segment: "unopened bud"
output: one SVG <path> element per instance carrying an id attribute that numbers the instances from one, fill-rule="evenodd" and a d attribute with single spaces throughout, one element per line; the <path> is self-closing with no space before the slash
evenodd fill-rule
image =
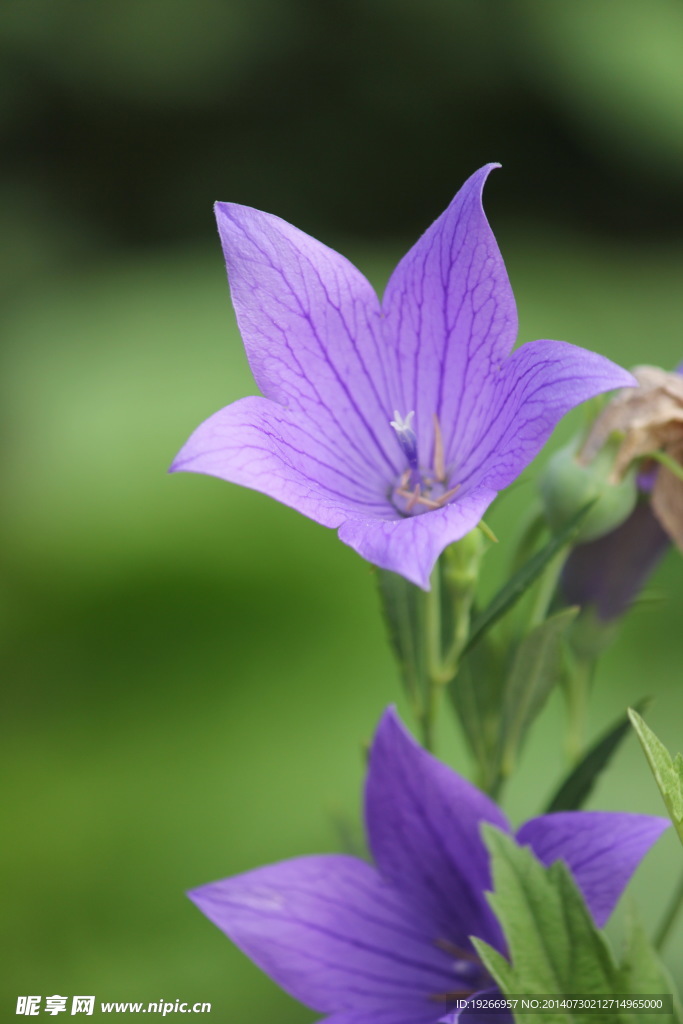
<path id="1" fill-rule="evenodd" d="M 446 582 L 460 589 L 473 586 L 478 578 L 481 559 L 484 552 L 484 539 L 479 529 L 475 529 L 445 549 L 443 559 L 444 575 Z"/>
<path id="2" fill-rule="evenodd" d="M 574 516 L 591 501 L 595 502 L 582 521 L 575 539 L 577 543 L 585 543 L 607 534 L 625 521 L 634 508 L 637 499 L 636 470 L 629 470 L 621 480 L 614 481 L 613 471 L 616 451 L 610 443 L 606 444 L 589 464 L 584 464 L 578 457 L 578 445 L 575 441 L 553 455 L 542 477 L 540 485 L 546 517 L 553 532 L 560 532 Z"/>

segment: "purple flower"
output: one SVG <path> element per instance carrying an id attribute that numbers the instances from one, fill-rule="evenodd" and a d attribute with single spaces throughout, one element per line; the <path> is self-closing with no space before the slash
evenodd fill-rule
<path id="1" fill-rule="evenodd" d="M 366 831 L 376 867 L 349 855 L 305 856 L 194 889 L 189 898 L 288 993 L 326 1017 L 328 1024 L 437 1024 L 455 998 L 490 988 L 493 984 L 475 954 L 469 936 L 479 937 L 505 953 L 504 937 L 484 895 L 491 886 L 488 854 L 479 831 L 483 821 L 509 832 L 511 827 L 498 807 L 485 795 L 417 745 L 390 708 L 382 718 L 373 743 L 365 795 Z M 568 864 L 599 927 L 605 923 L 639 861 L 668 825 L 668 820 L 635 814 L 566 811 L 531 819 L 517 832 L 517 841 L 529 845 L 545 865 L 562 858 Z"/>
<path id="2" fill-rule="evenodd" d="M 575 405 L 599 393 L 634 383 L 630 374 L 598 355 L 560 341 L 534 341 L 509 354 L 517 335 L 517 312 L 504 264 L 481 205 L 481 191 L 493 163 L 473 174 L 446 210 L 401 261 L 389 281 L 381 304 L 367 280 L 343 257 L 277 217 L 240 205 L 218 203 L 216 211 L 236 315 L 256 382 L 265 397 L 245 397 L 212 416 L 196 430 L 174 461 L 172 469 L 210 474 L 263 492 L 338 532 L 341 539 L 374 564 L 399 573 L 425 589 L 440 551 L 475 527 L 498 491 L 513 481 L 539 451 L 560 418 Z"/>

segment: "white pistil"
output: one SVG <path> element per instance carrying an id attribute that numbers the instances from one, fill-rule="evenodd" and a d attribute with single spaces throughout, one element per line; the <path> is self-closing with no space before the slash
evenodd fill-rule
<path id="1" fill-rule="evenodd" d="M 400 434 L 409 432 L 414 433 L 412 429 L 412 420 L 415 414 L 414 410 L 409 412 L 403 419 L 398 411 L 394 410 L 394 420 L 390 421 L 390 425 Z"/>
<path id="2" fill-rule="evenodd" d="M 413 470 L 417 470 L 417 438 L 412 426 L 412 420 L 415 414 L 414 411 L 410 411 L 405 417 L 402 417 L 399 412 L 394 410 L 394 420 L 390 421 L 390 425 L 396 432 L 399 443 L 404 454 L 408 460 L 409 465 Z"/>

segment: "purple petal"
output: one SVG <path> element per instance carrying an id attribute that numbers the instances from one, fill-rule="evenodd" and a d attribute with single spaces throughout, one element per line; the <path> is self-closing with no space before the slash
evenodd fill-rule
<path id="1" fill-rule="evenodd" d="M 432 447 L 434 442 L 433 415 L 437 413 L 442 427 L 447 455 L 453 454 L 479 401 L 481 389 L 493 365 L 503 360 L 515 342 L 517 331 L 516 307 L 503 261 L 481 206 L 481 193 L 488 174 L 497 164 L 488 164 L 468 179 L 445 211 L 400 262 L 389 281 L 382 304 L 386 315 L 386 335 L 392 345 L 398 345 L 399 387 L 396 406 L 403 415 L 414 409 L 420 462 L 432 465 Z"/>
<path id="2" fill-rule="evenodd" d="M 382 718 L 373 743 L 366 787 L 365 810 L 366 824 L 371 850 L 380 872 L 417 906 L 431 915 L 439 931 L 439 937 L 464 949 L 469 948 L 469 936 L 474 935 L 501 949 L 503 945 L 500 929 L 483 893 L 491 887 L 488 853 L 480 835 L 480 824 L 487 821 L 506 831 L 510 829 L 504 815 L 490 799 L 448 767 L 423 750 L 406 731 L 392 708 Z"/>
<path id="3" fill-rule="evenodd" d="M 562 574 L 562 589 L 568 604 L 593 605 L 601 621 L 608 622 L 624 614 L 643 587 L 658 563 L 670 546 L 669 538 L 651 511 L 649 502 L 641 501 L 626 520 L 618 528 L 594 541 L 573 547 Z"/>
<path id="4" fill-rule="evenodd" d="M 451 989 L 453 981 L 449 956 L 436 947 L 428 918 L 413 909 L 391 885 L 382 880 L 375 869 L 356 858 L 339 855 L 301 857 L 198 888 L 189 894 L 194 903 L 285 991 L 319 1012 L 340 1014 L 339 1021 L 358 1024 L 371 1019 L 402 1024 L 432 1024 L 439 1016 L 428 996 Z"/>
<path id="5" fill-rule="evenodd" d="M 538 453 L 561 418 L 578 404 L 600 393 L 621 387 L 633 386 L 636 382 L 632 375 L 604 357 L 564 342 L 552 341 L 536 341 L 524 345 L 512 354 L 491 377 L 480 397 L 479 413 L 472 417 L 468 450 L 455 477 L 463 486 L 480 483 L 498 490 L 508 486 Z"/>
<path id="6" fill-rule="evenodd" d="M 359 473 L 354 475 L 354 463 L 343 457 L 300 415 L 264 398 L 250 397 L 239 401 L 213 415 L 196 430 L 176 458 L 171 469 L 209 474 L 265 493 L 328 527 L 337 527 L 350 516 L 361 517 L 391 515 L 391 509 L 382 491 Z"/>
<path id="7" fill-rule="evenodd" d="M 218 203 L 216 213 L 236 315 L 254 377 L 264 396 L 302 413 L 331 446 L 338 445 L 372 474 L 379 471 L 392 481 L 401 462 L 399 445 L 390 424 L 396 372 L 392 349 L 386 350 L 381 338 L 380 306 L 376 294 L 362 274 L 345 258 L 279 218 L 248 207 Z"/>
<path id="8" fill-rule="evenodd" d="M 392 521 L 375 519 L 349 520 L 339 528 L 339 537 L 365 558 L 384 569 L 393 570 L 424 589 L 429 589 L 429 578 L 435 562 L 446 546 L 460 539 L 477 525 L 496 494 L 494 490 L 483 486 L 462 494 L 450 504 L 418 516 Z"/>
<path id="9" fill-rule="evenodd" d="M 560 812 L 532 819 L 521 827 L 517 836 L 518 842 L 529 846 L 545 866 L 562 859 L 569 867 L 598 927 L 603 927 L 640 861 L 670 824 L 669 819 L 637 814 L 602 812 Z"/>

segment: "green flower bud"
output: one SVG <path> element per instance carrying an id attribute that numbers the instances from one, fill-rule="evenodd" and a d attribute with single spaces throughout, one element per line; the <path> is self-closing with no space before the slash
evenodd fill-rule
<path id="1" fill-rule="evenodd" d="M 581 462 L 578 455 L 579 443 L 575 441 L 558 451 L 551 459 L 541 478 L 540 487 L 546 518 L 552 530 L 558 533 L 589 501 L 596 501 L 581 523 L 575 543 L 586 543 L 610 532 L 626 520 L 635 506 L 637 498 L 636 471 L 632 468 L 619 480 L 615 480 L 613 474 L 616 448 L 608 442 L 588 464 Z"/>
<path id="2" fill-rule="evenodd" d="M 475 585 L 479 575 L 480 564 L 484 549 L 484 539 L 480 530 L 475 529 L 445 549 L 443 557 L 444 577 L 447 583 L 459 589 L 466 589 Z"/>

